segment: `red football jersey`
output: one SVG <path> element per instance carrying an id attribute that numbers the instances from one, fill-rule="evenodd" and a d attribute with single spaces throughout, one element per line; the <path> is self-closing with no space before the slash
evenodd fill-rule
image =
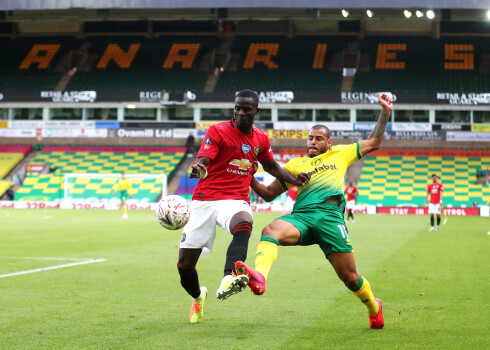
<path id="1" fill-rule="evenodd" d="M 288 195 L 293 201 L 296 201 L 297 195 L 297 191 L 298 191 L 296 186 L 292 186 L 289 188 Z"/>
<path id="2" fill-rule="evenodd" d="M 211 161 L 207 168 L 208 174 L 205 179 L 200 179 L 193 193 L 193 200 L 224 200 L 228 199 L 243 200 L 250 203 L 249 195 L 249 186 L 253 175 L 252 163 L 258 161 L 262 163 L 274 160 L 268 135 L 254 126 L 250 136 L 242 132 L 236 127 L 234 117 L 232 120 L 212 125 L 207 131 L 197 157 L 209 157 Z"/>
<path id="3" fill-rule="evenodd" d="M 345 189 L 344 193 L 347 194 L 347 201 L 356 200 L 356 197 L 358 193 L 358 190 L 356 186 L 352 185 L 353 186 L 347 186 Z"/>
<path id="4" fill-rule="evenodd" d="M 430 203 L 435 204 L 439 204 L 441 200 L 441 194 L 443 191 L 443 185 L 440 183 L 432 183 L 430 184 L 429 184 L 427 189 L 427 193 L 430 193 Z"/>

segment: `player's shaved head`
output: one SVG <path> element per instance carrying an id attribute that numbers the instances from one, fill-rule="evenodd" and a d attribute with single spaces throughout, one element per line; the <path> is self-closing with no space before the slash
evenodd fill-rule
<path id="1" fill-rule="evenodd" d="M 254 92 L 254 91 L 247 89 L 246 89 L 238 92 L 235 97 L 236 98 L 240 97 L 245 98 L 251 98 L 253 101 L 255 107 L 258 107 L 259 99 L 257 93 Z"/>
<path id="2" fill-rule="evenodd" d="M 324 125 L 318 124 L 316 125 L 315 125 L 309 130 L 316 129 L 323 129 L 327 139 L 330 139 L 330 132 L 329 128 Z"/>
<path id="3" fill-rule="evenodd" d="M 308 139 L 307 144 L 307 148 L 310 158 L 326 152 L 331 147 L 332 141 L 330 138 L 330 130 L 326 126 L 318 124 L 312 127 L 309 131 Z"/>

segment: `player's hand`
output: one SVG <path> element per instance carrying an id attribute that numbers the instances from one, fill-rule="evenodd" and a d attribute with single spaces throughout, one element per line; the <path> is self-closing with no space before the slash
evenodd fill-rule
<path id="1" fill-rule="evenodd" d="M 257 162 L 253 162 L 252 165 L 252 175 L 255 175 L 256 171 L 257 173 L 258 168 L 258 164 Z"/>
<path id="2" fill-rule="evenodd" d="M 192 165 L 192 170 L 190 176 L 190 178 L 197 178 L 204 179 L 207 175 L 207 168 L 204 164 L 198 163 L 195 164 L 197 165 Z"/>
<path id="3" fill-rule="evenodd" d="M 296 179 L 296 183 L 292 183 L 292 185 L 298 186 L 302 186 L 308 183 L 311 177 L 311 174 L 308 172 L 303 172 L 299 174 L 298 175 Z"/>
<path id="4" fill-rule="evenodd" d="M 391 112 L 393 107 L 393 99 L 389 96 L 386 94 L 382 94 L 378 96 L 378 102 L 381 106 L 384 111 Z"/>

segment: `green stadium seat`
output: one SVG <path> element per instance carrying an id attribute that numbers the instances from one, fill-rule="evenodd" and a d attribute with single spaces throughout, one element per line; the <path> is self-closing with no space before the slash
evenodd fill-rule
<path id="1" fill-rule="evenodd" d="M 347 46 L 347 38 L 321 37 L 297 37 L 293 39 L 282 37 L 257 37 L 241 36 L 235 38 L 231 50 L 233 54 L 240 54 L 240 60 L 236 71 L 226 71 L 221 74 L 215 91 L 234 91 L 246 81 L 248 87 L 257 91 L 284 91 L 307 92 L 340 92 L 341 72 L 328 72 L 327 62 L 333 53 L 341 51 Z M 279 44 L 277 55 L 272 57 L 271 61 L 277 64 L 277 68 L 271 68 L 260 62 L 256 63 L 252 69 L 245 68 L 247 55 L 252 44 L 260 44 L 264 45 Z M 316 48 L 318 43 L 326 43 L 327 46 L 323 69 L 313 69 Z"/>
<path id="2" fill-rule="evenodd" d="M 369 37 L 361 40 L 359 47 L 361 51 L 371 53 L 370 72 L 357 72 L 354 82 L 353 91 L 363 92 L 370 91 L 415 92 L 421 93 L 446 92 L 488 92 L 490 88 L 490 78 L 488 74 L 480 74 L 477 65 L 480 54 L 490 51 L 490 47 L 486 38 L 482 37 L 447 37 L 436 39 L 423 36 L 419 37 Z M 445 45 L 473 45 L 474 64 L 473 69 L 445 69 Z M 381 69 L 376 67 L 378 50 L 378 44 L 406 45 L 406 50 L 396 50 L 396 59 L 388 59 L 387 61 L 405 62 L 405 69 Z M 459 57 L 453 62 L 460 62 Z M 392 79 L 395 74 L 397 79 Z M 424 57 L 423 61 L 419 57 Z"/>
<path id="3" fill-rule="evenodd" d="M 62 72 L 53 72 L 53 64 L 58 58 L 79 46 L 81 42 L 79 39 L 67 37 L 24 37 L 15 39 L 4 38 L 0 38 L 0 47 L 2 47 L 2 62 L 0 65 L 0 90 L 13 92 L 24 91 L 34 91 L 39 93 L 41 91 L 52 91 L 62 76 Z M 24 69 L 19 68 L 34 45 L 59 45 L 60 45 L 56 53 L 49 66 L 40 70 L 37 63 L 30 64 L 28 68 Z"/>
<path id="4" fill-rule="evenodd" d="M 94 67 L 90 72 L 77 72 L 70 81 L 67 90 L 127 91 L 144 90 L 181 90 L 202 91 L 208 76 L 208 71 L 199 71 L 195 69 L 204 55 L 209 53 L 215 48 L 219 47 L 219 39 L 215 37 L 198 37 L 180 36 L 178 37 L 163 37 L 156 39 L 148 39 L 140 37 L 118 37 L 110 38 L 93 37 L 86 39 L 92 43 L 89 49 L 89 53 L 96 53 L 101 58 L 109 44 L 117 44 L 122 50 L 127 51 L 131 44 L 141 44 L 134 58 L 129 69 L 122 69 L 112 59 L 104 69 Z M 184 69 L 179 62 L 175 63 L 171 69 L 164 69 L 163 65 L 171 48 L 174 43 L 185 44 L 196 43 L 200 45 L 199 49 L 190 69 Z"/>
<path id="5" fill-rule="evenodd" d="M 358 204 L 364 204 L 388 206 L 411 205 L 421 206 L 425 200 L 427 186 L 431 181 L 430 177 L 433 172 L 440 175 L 441 181 L 444 186 L 444 205 L 456 207 L 464 206 L 470 207 L 474 201 L 479 203 L 490 196 L 490 189 L 486 186 L 476 184 L 477 169 L 489 168 L 490 158 L 432 157 L 392 157 L 378 156 L 366 156 L 358 185 L 359 195 L 357 200 Z M 403 175 L 399 176 L 392 176 L 398 171 L 400 158 L 402 163 Z"/>
<path id="6" fill-rule="evenodd" d="M 63 152 L 53 151 L 38 153 L 31 163 L 38 163 L 49 164 L 51 169 L 57 169 L 54 173 L 45 175 L 29 174 L 21 187 L 15 194 L 15 200 L 56 200 L 64 197 L 64 173 L 111 174 L 124 172 L 128 174 L 152 174 L 157 175 L 166 174 L 170 180 L 183 158 L 185 152 L 102 152 L 98 153 L 86 152 Z M 69 182 L 69 191 L 77 194 L 77 197 L 87 198 L 94 197 L 104 199 L 109 199 L 113 197 L 111 193 L 118 179 L 84 178 L 75 178 L 73 182 Z M 150 201 L 155 201 L 161 192 L 162 178 L 152 178 L 148 179 L 136 178 L 131 181 L 134 192 L 133 198 L 138 199 L 146 198 Z"/>

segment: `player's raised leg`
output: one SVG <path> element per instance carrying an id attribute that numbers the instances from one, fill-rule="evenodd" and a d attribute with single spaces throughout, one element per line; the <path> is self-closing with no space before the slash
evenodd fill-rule
<path id="1" fill-rule="evenodd" d="M 263 229 L 261 240 L 256 251 L 255 266 L 255 270 L 240 261 L 236 263 L 235 268 L 238 274 L 246 273 L 249 277 L 249 281 L 248 285 L 255 294 L 260 295 L 265 292 L 266 281 L 273 263 L 277 258 L 279 245 L 293 245 L 297 244 L 301 236 L 300 232 L 292 223 L 282 219 L 277 219 Z M 292 217 L 287 215 L 285 218 Z"/>
<path id="2" fill-rule="evenodd" d="M 373 294 L 368 280 L 362 277 L 357 270 L 354 253 L 350 252 L 330 252 L 327 257 L 327 258 L 332 265 L 338 276 L 352 292 L 367 308 L 370 321 L 370 327 L 374 329 L 380 329 L 384 327 L 384 322 L 380 300 L 375 298 Z"/>
<path id="3" fill-rule="evenodd" d="M 218 289 L 216 294 L 218 299 L 222 301 L 227 299 L 231 296 L 240 292 L 244 290 L 248 284 L 249 278 L 247 275 L 236 275 L 233 273 L 232 275 L 228 275 L 224 276 Z"/>
<path id="4" fill-rule="evenodd" d="M 244 290 L 249 280 L 249 278 L 245 275 L 235 276 L 235 262 L 246 260 L 249 240 L 252 232 L 252 225 L 253 219 L 251 213 L 248 211 L 240 211 L 233 215 L 229 223 L 229 232 L 234 236 L 228 248 L 224 270 L 224 276 L 216 294 L 218 299 L 222 301 Z"/>

